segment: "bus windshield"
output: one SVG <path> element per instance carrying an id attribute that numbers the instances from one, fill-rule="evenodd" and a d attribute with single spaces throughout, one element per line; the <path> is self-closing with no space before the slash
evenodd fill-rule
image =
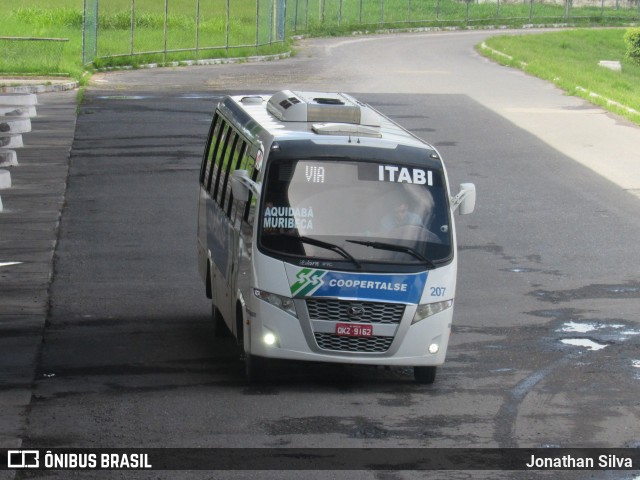
<path id="1" fill-rule="evenodd" d="M 419 265 L 434 269 L 434 263 L 445 261 L 451 257 L 451 226 L 446 185 L 442 171 L 428 167 L 361 160 L 301 160 L 277 159 L 269 164 L 263 184 L 258 233 L 260 246 L 265 252 L 275 256 L 349 262 L 357 267 L 366 262 Z"/>

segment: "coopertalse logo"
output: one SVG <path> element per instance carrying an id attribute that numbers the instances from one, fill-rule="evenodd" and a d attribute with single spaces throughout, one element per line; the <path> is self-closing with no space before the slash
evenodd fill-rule
<path id="1" fill-rule="evenodd" d="M 322 277 L 328 272 L 324 270 L 310 269 L 306 268 L 301 270 L 300 270 L 296 276 L 296 282 L 290 286 L 292 296 L 297 297 L 302 297 L 309 296 L 323 284 Z"/>
<path id="2" fill-rule="evenodd" d="M 309 268 L 303 268 L 295 271 L 289 270 L 292 280 L 290 287 L 291 293 L 294 298 L 314 297 L 328 297 L 400 302 L 409 304 L 418 302 L 426 283 L 427 273 L 423 272 L 416 274 L 369 274 L 331 271 Z M 356 318 L 360 312 L 355 311 L 350 314 Z"/>
<path id="3" fill-rule="evenodd" d="M 40 464 L 39 457 L 41 453 L 37 450 L 9 450 L 8 452 L 7 465 L 9 469 L 35 468 L 39 468 Z"/>

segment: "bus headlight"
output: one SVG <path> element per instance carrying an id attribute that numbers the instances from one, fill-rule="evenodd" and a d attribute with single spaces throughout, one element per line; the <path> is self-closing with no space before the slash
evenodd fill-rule
<path id="1" fill-rule="evenodd" d="M 277 337 L 272 332 L 268 331 L 263 335 L 263 341 L 265 345 L 269 346 L 273 346 L 277 344 Z"/>
<path id="2" fill-rule="evenodd" d="M 295 306 L 293 299 L 289 297 L 282 296 L 261 290 L 257 289 L 254 289 L 254 294 L 257 298 L 273 305 L 291 315 L 297 317 Z"/>
<path id="3" fill-rule="evenodd" d="M 434 303 L 418 305 L 416 312 L 412 321 L 412 325 L 430 316 L 434 315 L 443 311 L 453 306 L 453 299 L 448 300 Z"/>

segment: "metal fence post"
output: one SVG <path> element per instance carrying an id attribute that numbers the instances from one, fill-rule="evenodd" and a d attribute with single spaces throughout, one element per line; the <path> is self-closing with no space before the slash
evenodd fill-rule
<path id="1" fill-rule="evenodd" d="M 274 27 L 274 0 L 270 0 L 270 29 L 269 40 L 269 44 L 270 46 L 273 42 L 273 37 L 274 31 L 273 33 Z"/>
<path id="2" fill-rule="evenodd" d="M 199 58 L 199 31 L 200 9 L 200 0 L 196 0 L 196 10 L 195 41 L 195 48 L 196 58 Z"/>
<path id="3" fill-rule="evenodd" d="M 90 63 L 97 57 L 98 47 L 98 0 L 83 0 L 83 14 L 82 37 L 82 61 L 83 65 Z"/>
<path id="4" fill-rule="evenodd" d="M 287 8 L 287 4 L 286 0 L 281 0 L 281 17 L 279 22 L 280 38 L 281 43 L 285 44 L 286 38 L 286 28 Z"/>
<path id="5" fill-rule="evenodd" d="M 131 0 L 131 13 L 130 34 L 130 54 L 133 55 L 134 53 L 134 41 L 135 19 L 135 0 Z"/>
<path id="6" fill-rule="evenodd" d="M 168 10 L 169 0 L 165 0 L 165 13 L 164 20 L 163 43 L 163 63 L 167 64 L 166 63 L 167 59 L 167 44 L 168 22 Z"/>
<path id="7" fill-rule="evenodd" d="M 260 4 L 260 0 L 256 0 L 256 43 L 255 41 L 256 49 L 256 53 L 258 52 L 258 48 L 260 43 L 259 38 L 259 16 Z"/>
<path id="8" fill-rule="evenodd" d="M 83 12 L 82 33 L 82 44 L 81 48 L 82 64 L 86 64 L 85 58 L 86 44 L 86 0 L 83 0 Z"/>

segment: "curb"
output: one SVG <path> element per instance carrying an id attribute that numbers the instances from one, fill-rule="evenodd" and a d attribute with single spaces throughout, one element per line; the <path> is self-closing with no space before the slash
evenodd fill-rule
<path id="1" fill-rule="evenodd" d="M 576 85 L 574 89 L 582 94 L 581 98 L 585 98 L 588 102 L 590 98 L 600 100 L 610 107 L 615 107 L 621 110 L 623 110 L 631 114 L 640 116 L 640 112 L 632 108 L 580 86 Z M 488 46 L 484 41 L 479 46 L 479 50 L 489 52 L 495 56 L 506 59 L 512 62 L 516 60 L 512 56 Z M 525 72 L 528 65 L 527 62 L 517 61 L 517 66 Z"/>
<path id="2" fill-rule="evenodd" d="M 291 51 L 270 55 L 245 57 L 223 58 L 175 61 L 164 63 L 154 63 L 135 66 L 121 66 L 98 68 L 95 70 L 98 72 L 104 72 L 124 70 L 145 69 L 150 69 L 164 67 L 200 66 L 202 66 L 243 63 L 253 63 L 285 59 L 291 57 Z"/>
<path id="3" fill-rule="evenodd" d="M 584 88 L 580 86 L 575 86 L 576 90 L 592 98 L 598 99 L 602 101 L 606 102 L 607 105 L 612 106 L 626 111 L 631 114 L 638 115 L 640 116 L 640 112 L 632 108 L 613 100 L 609 99 L 589 90 Z"/>
<path id="4" fill-rule="evenodd" d="M 17 94 L 31 94 L 57 92 L 72 90 L 78 88 L 79 82 L 74 80 L 64 81 L 33 79 L 6 79 L 3 81 L 0 77 L 0 82 L 5 83 L 15 83 L 15 85 L 0 86 L 0 93 Z"/>
<path id="5" fill-rule="evenodd" d="M 509 55 L 497 50 L 490 47 L 483 41 L 480 45 L 480 49 L 482 50 L 486 50 L 499 57 L 504 58 L 510 61 L 514 61 L 513 57 Z M 520 68 L 524 70 L 528 65 L 526 62 L 519 61 L 517 62 Z"/>

